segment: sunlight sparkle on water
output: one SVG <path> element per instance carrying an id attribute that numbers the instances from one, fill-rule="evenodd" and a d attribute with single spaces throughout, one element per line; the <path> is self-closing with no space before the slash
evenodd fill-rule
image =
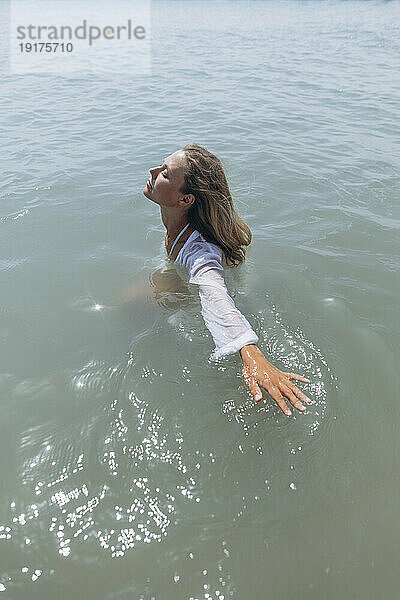
<path id="1" fill-rule="evenodd" d="M 105 306 L 98 304 L 96 304 L 91 307 L 92 312 L 93 311 L 101 311 L 104 307 Z"/>

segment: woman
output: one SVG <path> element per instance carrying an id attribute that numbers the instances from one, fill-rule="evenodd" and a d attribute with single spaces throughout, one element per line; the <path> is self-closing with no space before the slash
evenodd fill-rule
<path id="1" fill-rule="evenodd" d="M 251 243 L 251 231 L 235 211 L 226 178 L 220 160 L 200 145 L 190 144 L 166 158 L 161 166 L 150 169 L 150 177 L 143 191 L 145 196 L 160 206 L 162 220 L 166 230 L 165 246 L 169 259 L 189 270 L 190 278 L 188 282 L 198 284 L 204 320 L 213 337 L 216 347 L 212 355 L 216 358 L 239 351 L 243 362 L 243 376 L 255 400 L 260 401 L 262 397 L 261 387 L 266 390 L 288 417 L 292 414 L 287 401 L 300 411 L 307 409 L 302 402 L 311 403 L 310 399 L 293 384 L 292 380 L 310 382 L 298 374 L 282 372 L 268 361 L 257 346 L 258 338 L 248 322 L 235 306 L 226 289 L 223 274 L 223 261 L 229 266 L 241 265 L 245 258 L 245 247 Z"/>

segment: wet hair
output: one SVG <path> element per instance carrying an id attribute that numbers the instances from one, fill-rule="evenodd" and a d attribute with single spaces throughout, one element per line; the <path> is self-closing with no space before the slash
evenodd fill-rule
<path id="1" fill-rule="evenodd" d="M 185 194 L 194 194 L 195 200 L 188 211 L 188 222 L 201 233 L 206 240 L 219 246 L 222 250 L 228 266 L 236 266 L 242 264 L 245 259 L 246 246 L 251 243 L 252 235 L 248 226 L 236 212 L 222 164 L 220 159 L 203 147 L 193 142 L 183 147 L 186 159 L 184 167 L 184 184 L 181 191 Z"/>

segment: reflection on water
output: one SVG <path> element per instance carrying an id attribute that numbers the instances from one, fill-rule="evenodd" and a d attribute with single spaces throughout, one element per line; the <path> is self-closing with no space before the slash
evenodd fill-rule
<path id="1" fill-rule="evenodd" d="M 200 545 L 221 534 L 232 524 L 244 519 L 249 511 L 254 519 L 257 505 L 270 502 L 272 493 L 282 493 L 282 482 L 289 492 L 301 485 L 301 474 L 296 465 L 297 454 L 312 449 L 312 438 L 325 418 L 327 385 L 335 387 L 335 379 L 320 351 L 299 332 L 290 333 L 274 306 L 251 317 L 270 357 L 288 369 L 304 373 L 312 382 L 303 387 L 315 401 L 305 414 L 283 422 L 277 408 L 269 401 L 255 405 L 242 380 L 239 361 L 231 358 L 209 363 L 206 352 L 194 362 L 182 352 L 181 338 L 194 340 L 198 332 L 207 335 L 198 319 L 194 328 L 192 319 L 181 306 L 175 311 L 173 279 L 154 272 L 151 280 L 158 282 L 157 303 L 168 293 L 166 320 L 155 332 L 133 344 L 126 361 L 116 366 L 96 360 L 73 372 L 65 372 L 48 381 L 6 382 L 15 402 L 29 396 L 34 407 L 59 395 L 64 403 L 42 423 L 31 426 L 20 434 L 20 484 L 24 490 L 18 501 L 12 500 L 1 530 L 2 537 L 19 557 L 20 566 L 6 571 L 14 583 L 48 577 L 54 574 L 54 555 L 91 564 L 102 551 L 114 559 L 136 552 L 143 553 L 144 547 L 160 542 L 174 530 L 174 537 L 192 521 L 198 531 Z M 39 557 L 34 549 L 44 544 L 47 552 Z M 156 338 L 160 351 L 150 352 Z M 230 556 L 225 541 L 222 550 L 224 556 Z M 282 469 L 290 465 L 286 478 L 282 478 Z M 208 579 L 208 589 L 217 582 Z M 220 389 L 221 397 L 215 397 L 215 389 Z M 196 345 L 189 345 L 197 355 Z"/>

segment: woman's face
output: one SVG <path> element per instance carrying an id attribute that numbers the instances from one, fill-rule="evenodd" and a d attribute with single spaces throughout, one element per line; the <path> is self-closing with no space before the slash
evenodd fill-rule
<path id="1" fill-rule="evenodd" d="M 161 166 L 151 168 L 149 171 L 151 176 L 148 180 L 146 185 L 143 190 L 143 194 L 148 198 L 163 207 L 172 207 L 179 206 L 184 196 L 181 190 L 184 184 L 184 174 L 185 154 L 183 150 L 179 150 L 166 158 Z"/>

